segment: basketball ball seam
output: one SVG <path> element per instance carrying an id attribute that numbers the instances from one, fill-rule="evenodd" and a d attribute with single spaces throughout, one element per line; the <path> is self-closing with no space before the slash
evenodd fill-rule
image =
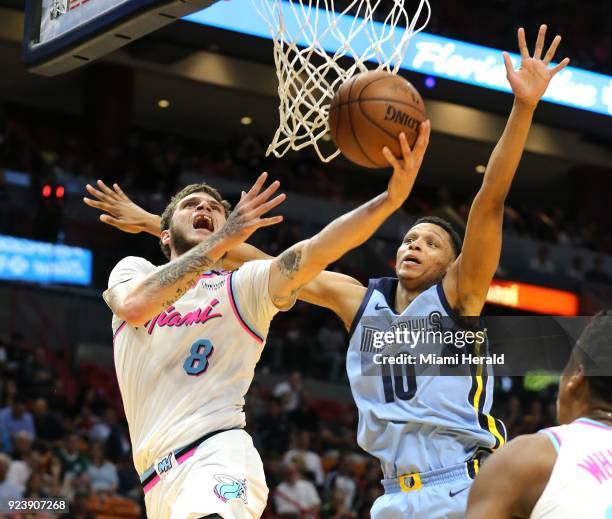
<path id="1" fill-rule="evenodd" d="M 366 153 L 362 146 L 360 141 L 357 137 L 353 125 L 351 110 L 347 110 L 349 117 L 349 126 L 351 129 L 351 134 L 352 132 L 354 142 L 356 142 L 362 154 L 374 167 L 378 167 L 378 164 L 372 160 L 370 156 Z M 353 87 L 358 76 L 358 75 L 354 76 L 349 89 L 348 95 L 348 99 L 350 100 Z"/>

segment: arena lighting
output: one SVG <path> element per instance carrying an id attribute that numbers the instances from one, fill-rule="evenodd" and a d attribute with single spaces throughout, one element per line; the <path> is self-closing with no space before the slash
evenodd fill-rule
<path id="1" fill-rule="evenodd" d="M 425 79 L 424 83 L 426 88 L 432 89 L 435 87 L 436 83 L 435 78 L 431 77 L 433 76 L 429 76 Z"/>
<path id="2" fill-rule="evenodd" d="M 575 293 L 512 281 L 503 281 L 494 279 L 491 283 L 487 296 L 487 303 L 499 305 L 542 314 L 558 316 L 573 316 L 578 315 L 579 305 L 579 299 Z"/>
<path id="3" fill-rule="evenodd" d="M 413 36 L 400 68 L 504 92 L 512 92 L 507 82 L 501 51 L 486 47 L 421 32 Z M 543 99 L 550 102 L 606 115 L 612 115 L 612 77 L 573 67 L 567 67 L 553 79 Z M 251 0 L 233 0 L 229 2 L 218 2 L 206 9 L 185 17 L 187 21 L 264 38 L 271 39 L 267 26 L 253 7 Z M 361 32 L 350 44 L 358 56 L 368 44 L 367 37 Z M 328 52 L 333 53 L 338 50 L 337 43 L 333 35 L 329 34 L 320 41 Z M 288 3 L 283 3 L 283 17 L 286 24 L 296 24 L 296 19 Z M 346 33 L 354 18 L 348 16 L 337 16 L 339 29 Z M 308 7 L 312 19 L 327 20 L 325 10 Z M 520 55 L 509 54 L 516 69 L 520 63 Z M 378 32 L 383 24 L 374 21 L 372 30 Z M 294 34 L 299 32 L 295 27 L 289 31 Z M 307 40 L 303 39 L 297 42 L 303 46 Z M 302 31 L 305 37 L 311 36 Z M 273 0 L 258 0 L 269 2 Z"/>
<path id="4" fill-rule="evenodd" d="M 170 104 L 169 100 L 165 99 L 160 99 L 157 104 L 159 108 L 160 108 L 164 109 L 169 107 L 170 105 Z"/>
<path id="5" fill-rule="evenodd" d="M 50 185 L 44 185 L 42 188 L 42 196 L 45 198 L 47 198 L 51 196 L 52 189 Z"/>
<path id="6" fill-rule="evenodd" d="M 250 125 L 252 122 L 252 118 L 248 116 L 244 116 L 240 119 L 240 123 L 243 125 Z"/>
<path id="7" fill-rule="evenodd" d="M 480 174 L 481 174 L 485 173 L 486 169 L 486 166 L 481 164 L 480 164 L 475 167 L 475 171 Z"/>
<path id="8" fill-rule="evenodd" d="M 56 198 L 61 199 L 64 197 L 65 192 L 65 188 L 62 186 L 57 186 L 55 192 Z"/>

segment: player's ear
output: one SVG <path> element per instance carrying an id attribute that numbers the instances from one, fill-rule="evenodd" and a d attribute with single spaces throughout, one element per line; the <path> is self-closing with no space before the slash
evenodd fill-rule
<path id="1" fill-rule="evenodd" d="M 567 386 L 568 390 L 575 394 L 583 390 L 585 386 L 585 370 L 583 364 L 578 363 L 571 374 L 569 376 Z"/>
<path id="2" fill-rule="evenodd" d="M 163 230 L 160 235 L 160 239 L 161 243 L 165 245 L 170 246 L 171 240 L 171 235 L 169 230 Z"/>

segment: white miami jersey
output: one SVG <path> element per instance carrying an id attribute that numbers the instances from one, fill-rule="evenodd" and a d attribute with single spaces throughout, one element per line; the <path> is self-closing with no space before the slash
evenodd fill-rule
<path id="1" fill-rule="evenodd" d="M 115 366 L 130 433 L 136 470 L 141 473 L 167 453 L 185 446 L 212 431 L 245 427 L 244 398 L 254 376 L 254 368 L 260 357 L 271 319 L 278 310 L 269 298 L 268 285 L 270 260 L 259 260 L 246 263 L 233 273 L 212 271 L 203 274 L 188 292 L 171 306 L 142 326 L 134 328 L 114 315 L 112 322 Z M 155 270 L 155 266 L 143 258 L 127 257 L 118 263 L 110 274 L 109 288 L 145 275 Z"/>
<path id="2" fill-rule="evenodd" d="M 549 480 L 531 515 L 531 519 L 612 519 L 612 428 L 602 423 L 586 418 L 581 418 L 569 424 L 540 431 L 550 438 L 558 453 L 557 459 Z"/>

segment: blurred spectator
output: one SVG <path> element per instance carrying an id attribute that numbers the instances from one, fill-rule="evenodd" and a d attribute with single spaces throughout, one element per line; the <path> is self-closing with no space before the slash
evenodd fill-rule
<path id="1" fill-rule="evenodd" d="M 43 398 L 37 398 L 32 405 L 32 414 L 36 431 L 38 432 L 38 439 L 51 444 L 60 440 L 63 436 L 63 427 L 59 418 L 55 413 L 49 411 L 47 401 Z"/>
<path id="2" fill-rule="evenodd" d="M 319 349 L 319 358 L 322 364 L 323 370 L 327 372 L 330 380 L 339 380 L 344 371 L 345 353 L 347 346 L 347 338 L 338 320 L 335 316 L 331 316 L 326 319 L 324 324 L 319 330 L 317 337 Z"/>
<path id="3" fill-rule="evenodd" d="M 580 281 L 584 280 L 585 276 L 583 260 L 581 256 L 574 256 L 572 259 L 572 263 L 566 272 L 567 276 L 573 280 Z"/>
<path id="4" fill-rule="evenodd" d="M 35 437 L 34 423 L 31 415 L 26 409 L 25 400 L 20 396 L 16 396 L 12 405 L 0 410 L 0 438 L 3 438 L 10 450 L 11 446 L 10 442 L 13 435 L 21 431 L 25 431 L 29 433 L 31 437 Z"/>
<path id="5" fill-rule="evenodd" d="M 282 517 L 293 519 L 305 519 L 310 518 L 314 519 L 318 516 L 318 512 L 321 502 L 315 486 L 311 482 L 301 478 L 294 466 L 290 465 L 285 467 L 283 482 L 277 487 L 273 493 L 274 501 L 277 513 Z"/>
<path id="6" fill-rule="evenodd" d="M 276 398 L 270 398 L 267 402 L 267 413 L 263 416 L 259 425 L 259 432 L 258 436 L 260 439 L 262 449 L 271 454 L 275 453 L 278 454 L 284 453 L 288 447 L 292 426 L 288 419 L 288 417 L 282 407 L 280 399 Z"/>
<path id="7" fill-rule="evenodd" d="M 104 448 L 102 442 L 95 442 L 91 444 L 90 453 L 90 463 L 86 469 L 90 479 L 91 488 L 93 492 L 104 492 L 112 495 L 116 493 L 119 482 L 117 470 L 115 465 L 105 458 Z"/>
<path id="8" fill-rule="evenodd" d="M 320 417 L 318 413 L 312 408 L 310 399 L 307 394 L 303 394 L 299 408 L 291 412 L 289 415 L 291 422 L 296 426 L 298 430 L 304 430 L 313 433 L 319 430 Z"/>
<path id="9" fill-rule="evenodd" d="M 298 408 L 300 404 L 300 400 L 303 389 L 301 373 L 297 371 L 294 371 L 290 373 L 287 381 L 280 382 L 275 387 L 273 393 L 274 397 L 282 399 L 284 410 L 290 412 Z"/>
<path id="10" fill-rule="evenodd" d="M 55 376 L 55 372 L 48 361 L 45 349 L 42 347 L 37 347 L 31 357 L 27 359 L 24 365 L 23 374 L 24 379 L 27 380 L 27 391 L 29 396 L 33 398 L 38 397 L 47 397 L 50 388 L 50 384 Z"/>
<path id="11" fill-rule="evenodd" d="M 339 456 L 335 465 L 335 469 L 330 471 L 326 476 L 324 488 L 327 496 L 332 496 L 338 493 L 342 496 L 344 508 L 352 508 L 356 495 L 357 488 L 356 483 L 351 474 L 353 463 L 350 454 L 343 453 Z M 333 506 L 337 506 L 336 502 Z"/>
<path id="12" fill-rule="evenodd" d="M 75 433 L 70 433 L 65 441 L 65 445 L 60 448 L 56 451 L 56 454 L 61 463 L 62 471 L 61 469 L 62 478 L 68 473 L 74 475 L 79 475 L 87 471 L 88 461 L 81 453 L 80 448 L 81 438 Z"/>
<path id="13" fill-rule="evenodd" d="M 12 460 L 7 475 L 7 479 L 23 493 L 32 471 L 29 464 L 30 460 L 32 444 L 33 439 L 27 431 L 23 430 L 16 433 L 13 437 L 13 449 L 11 454 Z"/>
<path id="14" fill-rule="evenodd" d="M 321 509 L 321 517 L 325 519 L 356 519 L 357 514 L 347 506 L 345 496 L 341 489 L 336 489 L 332 494 L 330 500 L 324 503 Z"/>
<path id="15" fill-rule="evenodd" d="M 322 486 L 324 481 L 324 474 L 320 456 L 316 453 L 310 450 L 311 437 L 309 432 L 305 431 L 295 431 L 292 436 L 293 438 L 293 447 L 284 455 L 284 462 L 288 465 L 292 464 L 297 457 L 302 458 L 306 471 L 312 475 L 312 479 L 318 487 Z"/>
<path id="16" fill-rule="evenodd" d="M 18 488 L 7 479 L 7 475 L 11 462 L 10 458 L 7 455 L 0 453 L 0 503 L 5 503 L 11 499 L 20 499 L 23 494 Z"/>
<path id="17" fill-rule="evenodd" d="M 70 504 L 70 512 L 61 516 L 60 515 L 60 519 L 96 519 L 96 516 L 92 513 L 88 511 L 88 503 L 89 495 L 87 491 L 83 491 L 75 494 L 73 499 Z"/>
<path id="18" fill-rule="evenodd" d="M 591 282 L 595 283 L 599 283 L 610 284 L 612 280 L 608 274 L 604 270 L 604 257 L 601 255 L 597 255 L 594 260 L 593 268 L 586 273 L 586 279 Z"/>
<path id="19" fill-rule="evenodd" d="M 537 255 L 531 259 L 529 265 L 531 270 L 539 273 L 550 274 L 554 273 L 555 269 L 554 265 L 550 258 L 550 253 L 548 247 L 543 245 L 538 248 Z"/>

